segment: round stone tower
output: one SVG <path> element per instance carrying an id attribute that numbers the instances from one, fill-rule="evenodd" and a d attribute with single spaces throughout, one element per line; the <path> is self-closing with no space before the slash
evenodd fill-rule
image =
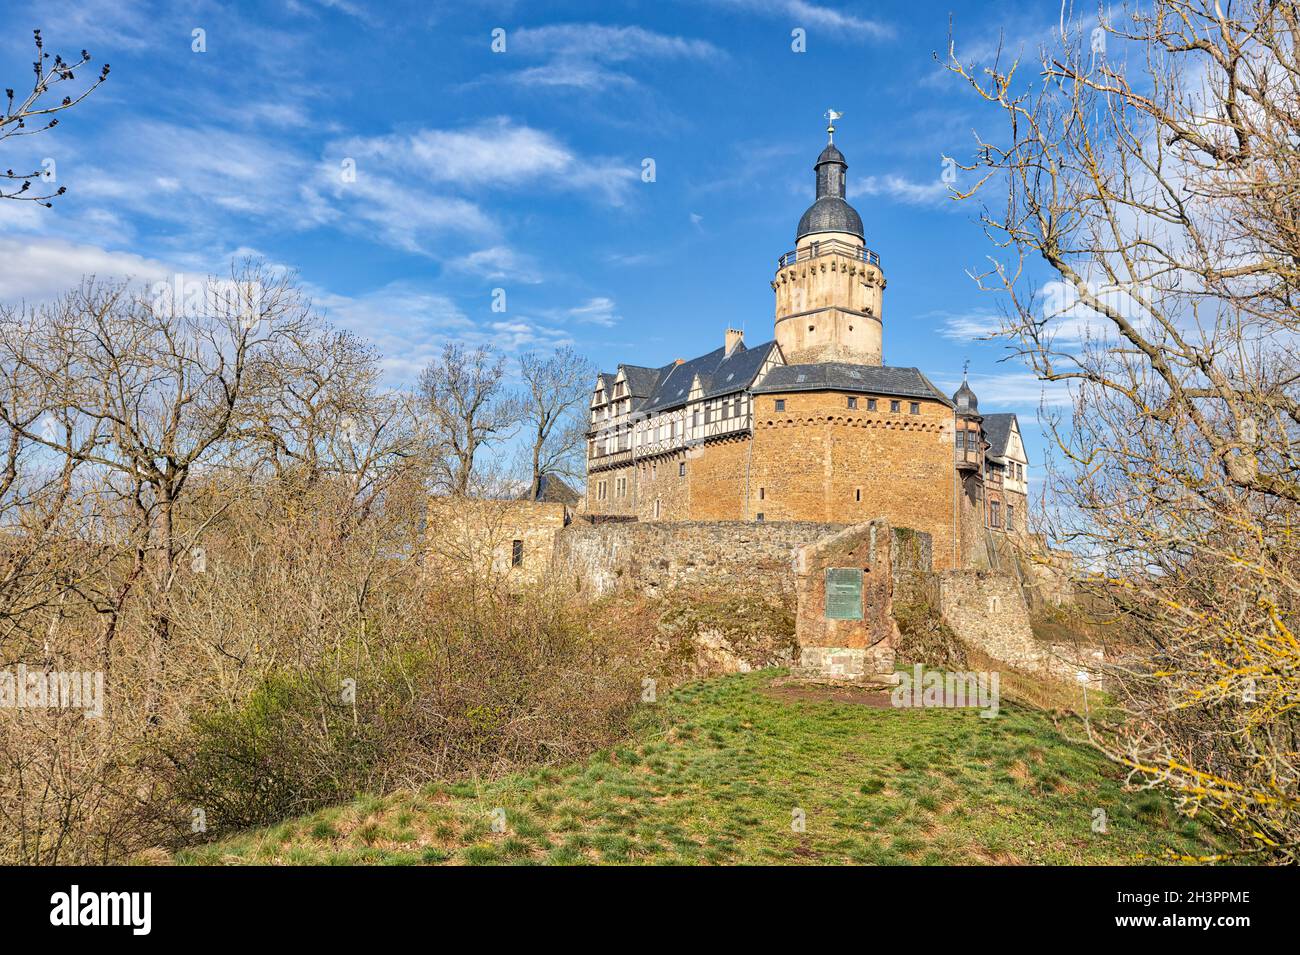
<path id="1" fill-rule="evenodd" d="M 787 363 L 847 362 L 872 365 L 882 364 L 882 303 L 885 280 L 876 254 L 865 248 L 861 215 L 846 201 L 846 159 L 833 142 L 833 126 L 828 128 L 831 140 L 816 161 L 816 199 L 799 220 L 795 249 L 781 257 L 772 287 L 776 294 L 775 336 Z"/>

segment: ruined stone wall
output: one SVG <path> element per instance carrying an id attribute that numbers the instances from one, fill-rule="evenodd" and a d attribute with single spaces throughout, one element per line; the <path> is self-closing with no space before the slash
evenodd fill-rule
<path id="1" fill-rule="evenodd" d="M 840 525 L 809 522 L 758 523 L 758 522 L 613 523 L 590 525 L 578 521 L 556 535 L 553 573 L 590 597 L 623 590 L 653 596 L 681 586 L 699 586 L 723 589 L 745 588 L 767 590 L 774 594 L 793 592 L 792 562 L 795 548 L 808 544 L 840 529 Z"/>
<path id="2" fill-rule="evenodd" d="M 1071 659 L 1074 654 L 1071 648 L 1043 643 L 1035 638 L 1030 627 L 1029 612 L 1019 581 L 1014 576 L 990 571 L 956 570 L 940 574 L 940 607 L 944 618 L 953 631 L 968 645 L 1014 668 L 1050 675 L 1065 680 L 1073 680 L 1081 665 L 1091 662 Z"/>
<path id="3" fill-rule="evenodd" d="M 755 398 L 755 440 L 750 476 L 750 514 L 763 513 L 766 520 L 813 520 L 849 525 L 882 517 L 894 526 L 913 528 L 931 535 L 936 568 L 959 566 L 961 560 L 953 450 L 955 421 L 952 409 L 938 400 L 920 402 L 920 414 L 909 414 L 910 400 L 876 396 L 877 411 L 867 411 L 869 395 L 858 395 L 858 409 L 847 409 L 847 395 L 833 392 L 799 392 L 780 395 L 760 395 Z M 889 411 L 892 400 L 900 400 L 900 412 Z M 774 410 L 777 399 L 786 401 L 782 413 Z"/>
<path id="4" fill-rule="evenodd" d="M 489 572 L 508 577 L 520 583 L 536 582 L 549 576 L 556 535 L 566 526 L 566 507 L 561 503 L 455 498 L 434 498 L 429 504 L 426 535 L 426 565 L 430 571 L 450 578 L 482 575 Z M 517 540 L 519 563 L 515 562 Z"/>
<path id="5" fill-rule="evenodd" d="M 846 528 L 798 549 L 794 565 L 797 599 L 796 634 L 800 658 L 792 673 L 796 678 L 892 683 L 899 632 L 893 616 L 893 597 L 897 572 L 895 555 L 908 573 L 923 570 L 929 547 L 928 536 L 910 530 L 899 534 L 884 521 L 876 520 Z M 848 576 L 850 585 L 859 589 L 855 599 L 851 589 L 834 602 L 828 594 L 828 574 Z M 827 611 L 833 607 L 839 610 L 838 616 Z"/>

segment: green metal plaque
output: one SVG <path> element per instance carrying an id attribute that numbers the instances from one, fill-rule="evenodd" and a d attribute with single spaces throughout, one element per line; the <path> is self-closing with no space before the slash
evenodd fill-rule
<path id="1" fill-rule="evenodd" d="M 862 586 L 863 572 L 861 568 L 827 568 L 825 572 L 825 619 L 855 620 L 862 619 Z"/>

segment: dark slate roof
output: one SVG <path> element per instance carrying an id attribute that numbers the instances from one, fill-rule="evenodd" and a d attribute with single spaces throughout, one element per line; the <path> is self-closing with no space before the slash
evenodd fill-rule
<path id="1" fill-rule="evenodd" d="M 978 399 L 965 379 L 958 390 L 953 394 L 952 399 L 956 407 L 959 411 L 978 414 Z"/>
<path id="2" fill-rule="evenodd" d="M 772 341 L 747 349 L 742 342 L 728 355 L 722 347 L 691 360 L 667 365 L 658 370 L 659 377 L 657 386 L 652 396 L 636 410 L 645 412 L 658 412 L 681 406 L 689 401 L 691 388 L 697 374 L 700 378 L 705 398 L 747 389 L 776 344 Z"/>
<path id="3" fill-rule="evenodd" d="M 581 495 L 566 482 L 557 476 L 548 474 L 542 476 L 539 483 L 539 490 L 535 497 L 529 498 L 531 487 L 521 495 L 521 499 L 530 499 L 535 501 L 552 503 L 575 504 L 581 499 Z"/>
<path id="4" fill-rule="evenodd" d="M 653 394 L 661 373 L 661 369 L 624 364 L 619 367 L 624 371 L 630 395 L 635 398 L 648 398 Z"/>
<path id="5" fill-rule="evenodd" d="M 612 397 L 613 383 L 617 373 L 601 372 L 598 375 L 598 386 L 603 387 L 604 396 L 606 401 L 610 401 Z"/>
<path id="6" fill-rule="evenodd" d="M 953 402 L 916 368 L 859 365 L 851 363 L 832 362 L 824 363 L 775 366 L 753 390 L 756 393 L 829 390 L 937 400 L 951 407 Z"/>
<path id="7" fill-rule="evenodd" d="M 835 232 L 848 233 L 864 238 L 864 227 L 859 213 L 843 198 L 836 196 L 824 196 L 819 198 L 805 211 L 799 222 L 796 235 L 796 242 L 806 235 L 825 232 Z"/>
<path id="8" fill-rule="evenodd" d="M 796 234 L 796 243 L 806 235 L 825 232 L 843 232 L 865 237 L 860 214 L 847 202 L 845 190 L 845 174 L 848 164 L 839 149 L 832 144 L 828 144 L 819 156 L 814 168 L 816 176 L 815 200 L 800 219 Z"/>
<path id="9" fill-rule="evenodd" d="M 984 436 L 990 446 L 988 453 L 995 457 L 1002 457 L 1006 454 L 1013 423 L 1019 428 L 1015 413 L 985 414 L 983 421 L 983 428 Z"/>
<path id="10" fill-rule="evenodd" d="M 844 155 L 833 143 L 828 143 L 827 145 L 819 155 L 815 165 L 819 165 L 826 162 L 833 162 L 847 165 Z"/>

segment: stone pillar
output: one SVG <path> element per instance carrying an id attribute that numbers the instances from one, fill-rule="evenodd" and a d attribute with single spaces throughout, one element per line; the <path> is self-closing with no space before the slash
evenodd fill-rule
<path id="1" fill-rule="evenodd" d="M 894 671 L 895 648 L 900 637 L 892 615 L 894 531 L 885 520 L 876 519 L 838 532 L 796 550 L 794 561 L 797 600 L 796 635 L 800 655 L 792 673 L 795 678 L 892 685 L 899 681 Z"/>

